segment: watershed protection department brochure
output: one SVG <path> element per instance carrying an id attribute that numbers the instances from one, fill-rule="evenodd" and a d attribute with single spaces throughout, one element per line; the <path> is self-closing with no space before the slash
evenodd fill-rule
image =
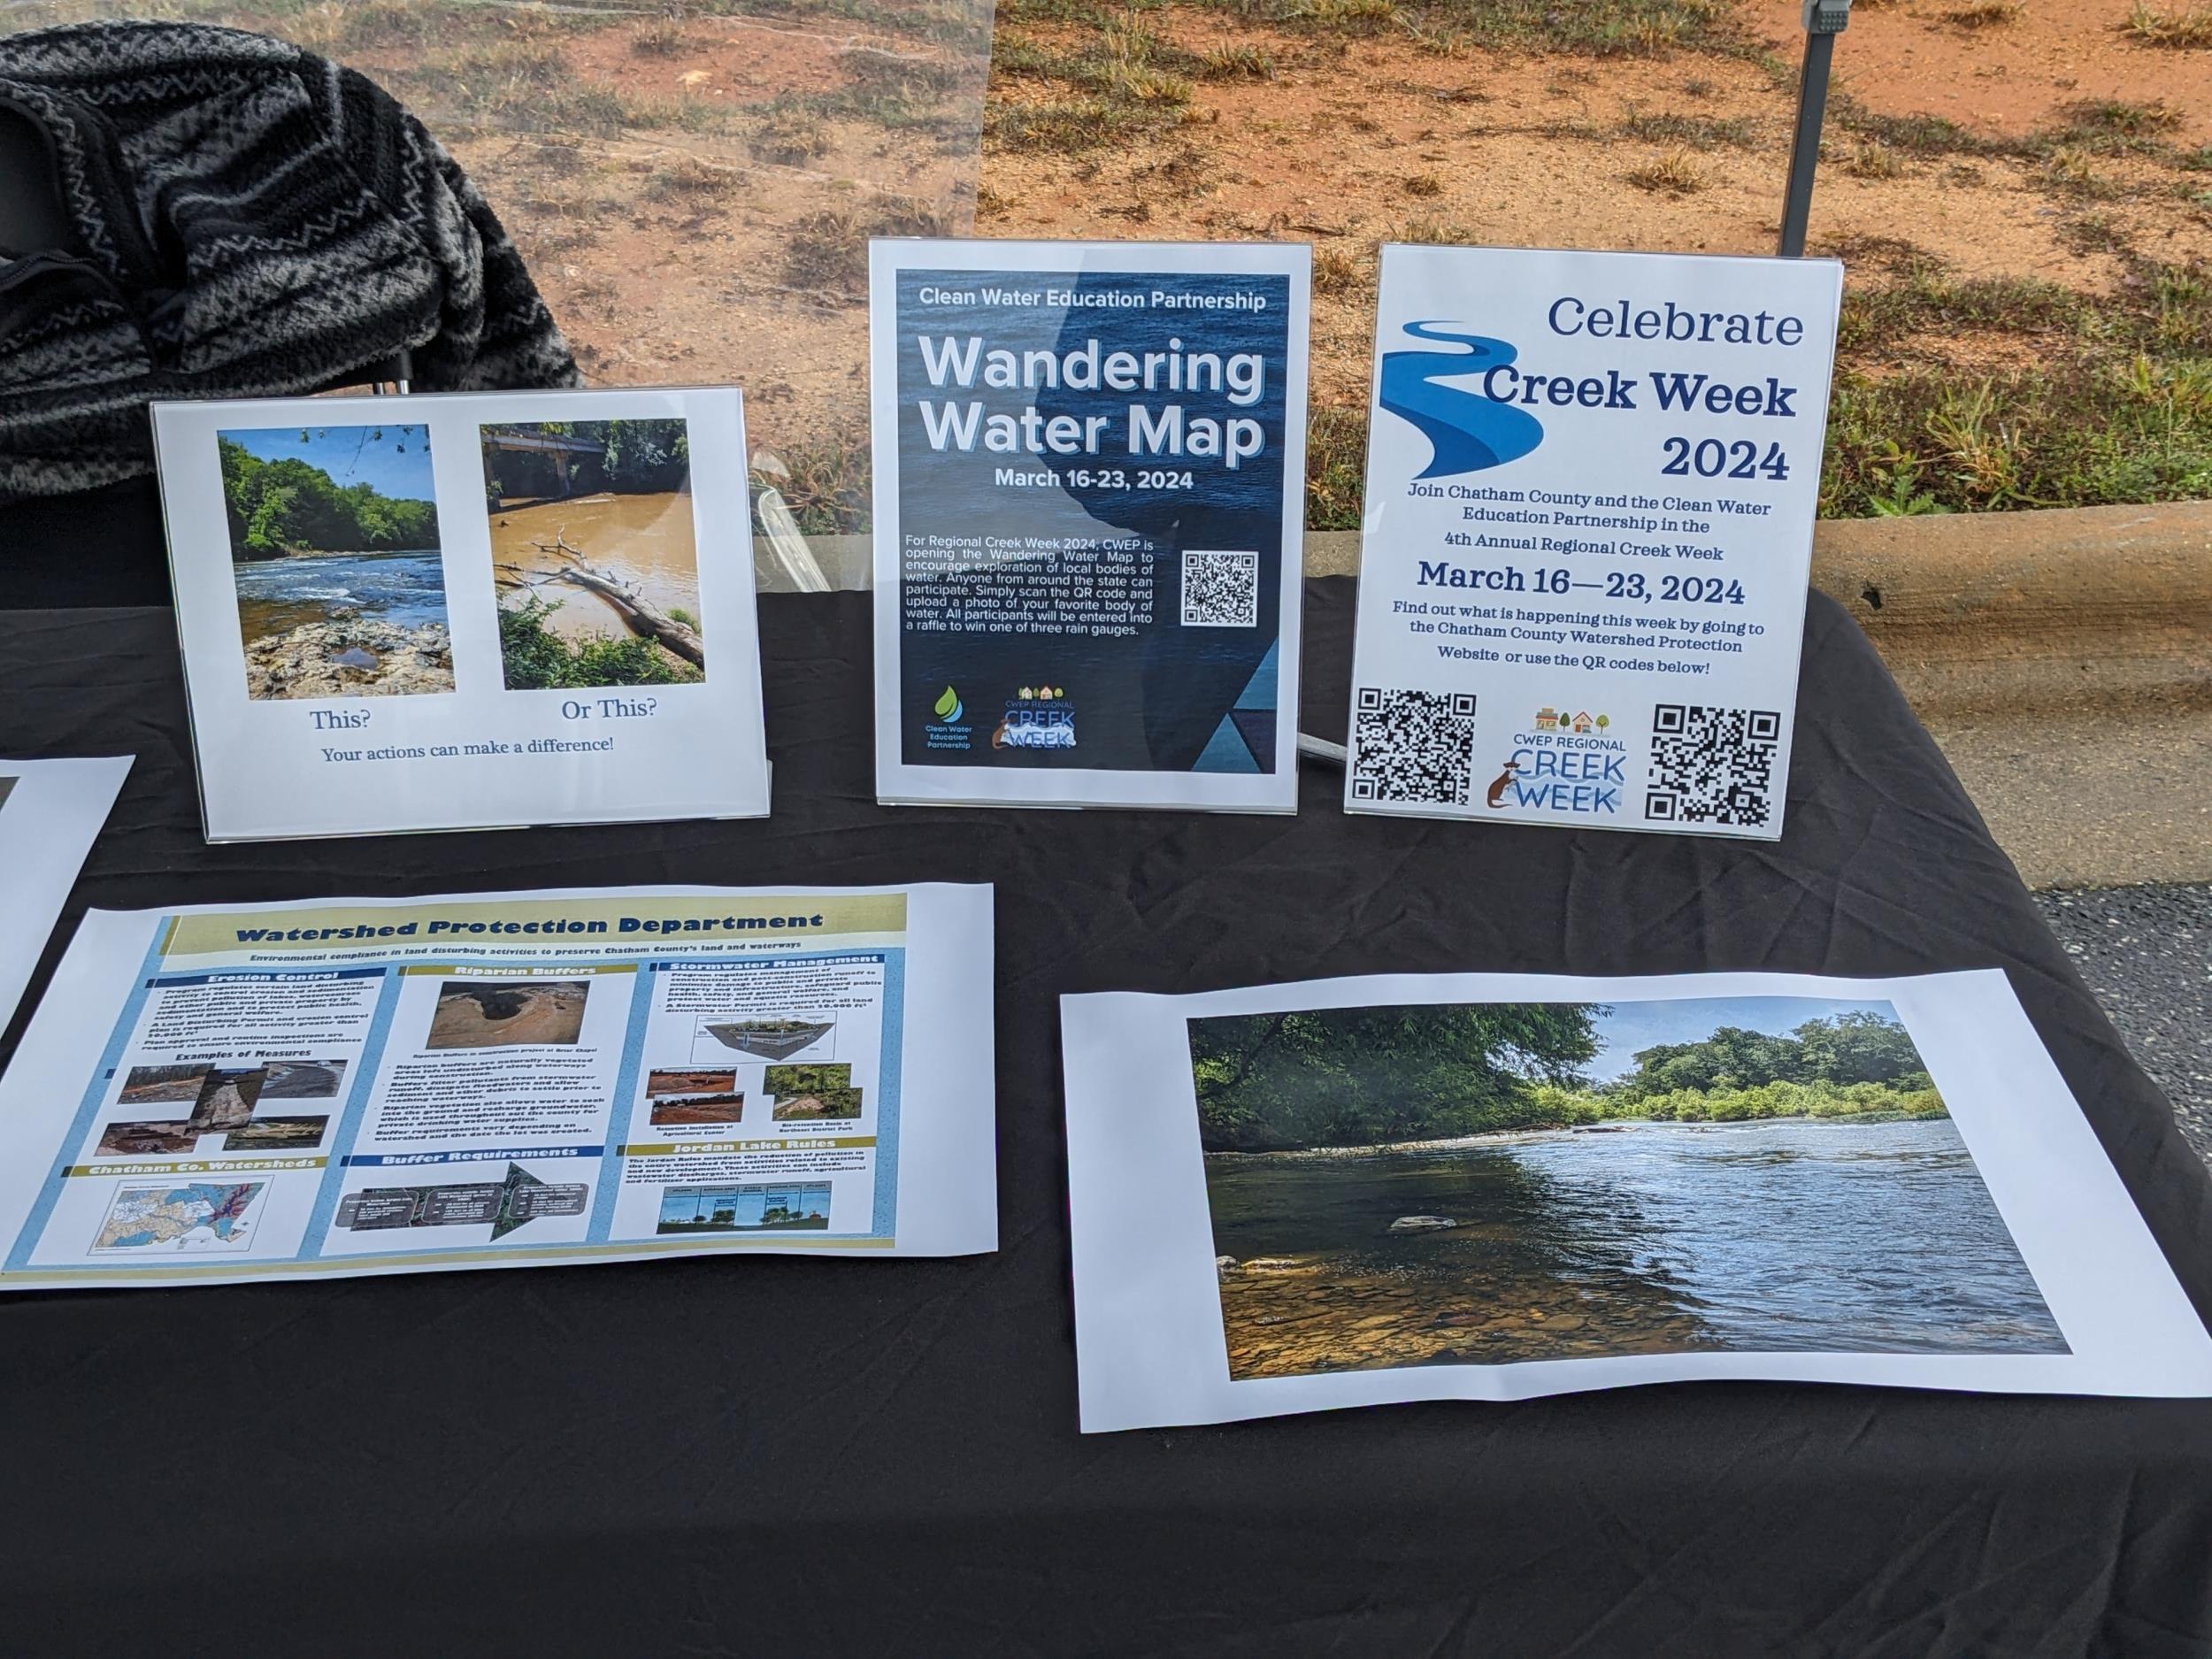
<path id="1" fill-rule="evenodd" d="M 759 816 L 769 810 L 741 400 L 735 390 L 640 389 L 157 403 L 152 413 L 206 833 L 213 841 L 549 824 Z"/>
<path id="2" fill-rule="evenodd" d="M 88 915 L 0 1090 L 0 1289 L 185 1284 L 749 1251 L 946 1255 L 995 1248 L 990 888 L 980 885 L 870 889 L 616 889 Z"/>
<path id="3" fill-rule="evenodd" d="M 1382 253 L 1346 795 L 1347 810 L 1777 839 L 1780 834 L 1841 275 L 1835 261 L 1389 246 Z"/>
<path id="4" fill-rule="evenodd" d="M 1306 247 L 878 241 L 871 252 L 877 788 L 882 801 L 1168 806 L 1294 811 L 1310 251 Z"/>
<path id="5" fill-rule="evenodd" d="M 2000 971 L 1872 980 L 1749 972 L 1606 979 L 1503 975 L 1361 977 L 1188 995 L 1077 995 L 1062 1000 L 1080 1411 L 1086 1431 L 1159 1427 L 1423 1399 L 1509 1399 L 1684 1379 L 1772 1379 L 2003 1392 L 2162 1396 L 2212 1394 L 2212 1341 Z"/>

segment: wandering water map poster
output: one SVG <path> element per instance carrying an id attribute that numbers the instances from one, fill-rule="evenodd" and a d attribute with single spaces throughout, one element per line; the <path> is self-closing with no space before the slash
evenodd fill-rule
<path id="1" fill-rule="evenodd" d="M 1325 1407 L 1450 1397 L 1500 1399 L 1701 1377 L 1841 1381 L 2000 1391 L 2177 1394 L 2212 1393 L 2212 1344 L 1999 972 L 1872 982 L 1745 974 L 1588 982 L 1528 976 L 1401 977 L 1173 997 L 1106 994 L 1063 1000 L 1082 1411 L 1087 1431 L 1213 1421 Z"/>
<path id="2" fill-rule="evenodd" d="M 253 400 L 156 405 L 157 447 L 207 832 L 213 841 L 428 829 L 765 814 L 768 796 L 744 469 L 692 461 L 745 455 L 742 402 L 733 388 Z"/>
<path id="3" fill-rule="evenodd" d="M 877 242 L 872 250 L 878 780 L 882 799 L 1293 810 L 1310 250 L 1303 247 Z"/>

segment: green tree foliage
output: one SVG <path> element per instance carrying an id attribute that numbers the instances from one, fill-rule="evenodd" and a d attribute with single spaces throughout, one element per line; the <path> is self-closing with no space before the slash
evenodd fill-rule
<path id="1" fill-rule="evenodd" d="M 1770 1083 L 1896 1084 L 1908 1088 L 1930 1086 L 1923 1064 L 1902 1025 L 1876 1012 L 1861 1010 L 1803 1023 L 1788 1037 L 1767 1035 L 1734 1027 L 1722 1027 L 1700 1042 L 1655 1046 L 1636 1053 L 1637 1069 L 1615 1083 L 1609 1091 L 1630 1102 L 1684 1090 L 1706 1092 L 1754 1089 Z"/>
<path id="2" fill-rule="evenodd" d="M 544 619 L 558 606 L 533 595 L 515 609 L 501 608 L 499 617 L 504 684 L 507 689 L 586 688 L 687 683 L 699 680 L 698 671 L 667 654 L 651 641 L 634 636 L 593 639 L 572 645 L 544 626 Z"/>
<path id="3" fill-rule="evenodd" d="M 849 1063 L 777 1064 L 764 1069 L 764 1088 L 780 1100 L 849 1087 L 852 1085 L 851 1066 Z"/>
<path id="4" fill-rule="evenodd" d="M 1637 1052 L 1635 1070 L 1611 1083 L 1592 1088 L 1582 1071 L 1598 1052 L 1597 1024 L 1609 1010 L 1589 1004 L 1490 1004 L 1330 1010 L 1190 1020 L 1189 1032 L 1202 1143 L 1210 1151 L 1376 1145 L 1516 1128 L 1570 1126 L 1619 1120 L 1724 1122 L 1785 1118 L 1870 1122 L 1947 1116 L 1947 1110 L 1901 1025 L 1870 1011 L 1804 1022 L 1786 1037 L 1724 1026 L 1699 1042 L 1660 1045 Z"/>
<path id="5" fill-rule="evenodd" d="M 1203 1144 L 1210 1150 L 1255 1150 L 1367 1144 L 1460 1134 L 1538 1121 L 1536 1084 L 1571 1085 L 1598 1050 L 1594 1024 L 1599 1010 L 1587 1004 L 1480 1004 L 1349 1009 L 1191 1020 L 1189 1031 Z"/>
<path id="6" fill-rule="evenodd" d="M 324 470 L 296 457 L 265 462 L 229 438 L 219 438 L 219 456 L 234 559 L 252 560 L 280 557 L 291 551 L 388 551 L 437 549 L 439 541 L 435 504 L 433 501 L 388 497 L 365 482 L 341 488 Z"/>

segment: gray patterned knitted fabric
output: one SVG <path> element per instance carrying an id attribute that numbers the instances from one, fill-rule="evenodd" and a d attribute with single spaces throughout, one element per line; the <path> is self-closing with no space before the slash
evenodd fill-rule
<path id="1" fill-rule="evenodd" d="M 576 386 L 581 376 L 516 250 L 465 173 L 411 115 L 364 76 L 269 36 L 201 25 L 112 21 L 0 35 L 0 101 L 44 130 L 80 247 L 0 261 L 0 503 L 90 488 L 152 470 L 147 403 L 155 398 L 296 395 L 319 390 L 409 348 L 419 390 L 500 389 Z"/>

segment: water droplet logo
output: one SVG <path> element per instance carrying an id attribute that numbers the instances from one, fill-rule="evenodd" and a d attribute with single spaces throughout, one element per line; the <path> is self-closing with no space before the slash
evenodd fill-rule
<path id="1" fill-rule="evenodd" d="M 1432 459 L 1418 479 L 1455 475 L 1500 465 L 1532 452 L 1543 439 L 1542 424 L 1524 410 L 1443 382 L 1511 364 L 1517 357 L 1517 348 L 1502 341 L 1471 333 L 1452 332 L 1465 326 L 1435 322 L 1406 323 L 1403 332 L 1413 338 L 1451 342 L 1461 349 L 1449 350 L 1400 350 L 1383 354 L 1379 400 L 1383 408 L 1418 428 L 1430 442 Z"/>
<path id="2" fill-rule="evenodd" d="M 964 711 L 964 707 L 955 689 L 948 685 L 933 705 L 933 711 L 941 720 L 948 724 L 957 723 Z"/>

